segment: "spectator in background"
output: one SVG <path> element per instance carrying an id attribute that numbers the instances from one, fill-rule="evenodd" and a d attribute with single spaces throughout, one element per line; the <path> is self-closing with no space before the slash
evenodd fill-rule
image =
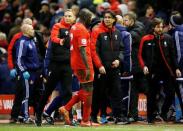
<path id="1" fill-rule="evenodd" d="M 153 6 L 149 4 L 148 3 L 145 7 L 143 14 L 143 16 L 137 19 L 144 24 L 145 28 L 145 32 L 148 33 L 150 33 L 148 32 L 152 29 L 150 29 L 152 20 L 155 16 L 155 12 Z"/>
<path id="2" fill-rule="evenodd" d="M 8 45 L 7 38 L 5 33 L 0 32 L 0 47 L 5 49 L 6 51 L 8 47 Z"/>
<path id="3" fill-rule="evenodd" d="M 50 25 L 50 29 L 52 29 L 53 25 L 59 21 L 64 15 L 64 12 L 62 8 L 60 7 L 59 6 L 57 3 L 50 3 L 50 12 L 52 16 L 51 18 Z"/>
<path id="4" fill-rule="evenodd" d="M 8 41 L 10 41 L 15 34 L 19 32 L 20 32 L 20 28 L 22 23 L 22 18 L 20 17 L 18 17 L 15 19 L 14 26 L 10 29 L 8 37 Z"/>
<path id="5" fill-rule="evenodd" d="M 8 0 L 1 0 L 0 5 L 0 22 L 3 18 L 4 14 L 8 11 L 7 6 L 8 8 L 9 4 Z"/>
<path id="6" fill-rule="evenodd" d="M 75 14 L 75 15 L 77 18 L 80 10 L 80 9 L 78 5 L 72 5 L 71 8 Z"/>
<path id="7" fill-rule="evenodd" d="M 120 9 L 120 14 L 123 16 L 128 13 L 128 6 L 125 4 L 121 4 L 119 5 L 118 6 L 119 11 Z"/>
<path id="8" fill-rule="evenodd" d="M 101 18 L 102 17 L 104 12 L 107 10 L 109 10 L 111 6 L 109 2 L 104 2 L 98 5 L 97 6 L 96 11 L 98 12 L 96 13 L 99 18 Z"/>
<path id="9" fill-rule="evenodd" d="M 41 8 L 39 12 L 39 17 L 37 19 L 40 23 L 41 24 L 42 24 L 46 27 L 50 27 L 50 21 L 52 16 L 50 12 L 49 4 L 48 0 L 43 0 L 41 3 Z"/>
<path id="10" fill-rule="evenodd" d="M 120 11 L 118 7 L 120 4 L 119 0 L 109 0 L 109 1 L 111 5 L 110 10 L 112 10 L 114 13 L 119 14 L 120 14 Z"/>
<path id="11" fill-rule="evenodd" d="M 127 4 L 128 8 L 128 10 L 133 12 L 138 13 L 137 10 L 136 0 L 128 0 Z"/>
<path id="12" fill-rule="evenodd" d="M 0 23 L 0 30 L 6 34 L 8 37 L 9 30 L 11 29 L 12 25 L 12 19 L 10 13 L 8 13 L 8 12 L 4 14 L 3 19 Z"/>

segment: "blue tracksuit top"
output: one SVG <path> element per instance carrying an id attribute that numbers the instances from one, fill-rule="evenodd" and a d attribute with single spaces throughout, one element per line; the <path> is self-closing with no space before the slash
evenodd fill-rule
<path id="1" fill-rule="evenodd" d="M 34 41 L 33 40 L 33 39 L 23 35 L 16 43 L 15 45 L 16 51 L 16 65 L 19 71 L 23 72 L 31 70 L 35 70 L 39 69 L 41 65 L 39 59 L 37 49 Z"/>
<path id="2" fill-rule="evenodd" d="M 173 37 L 176 45 L 177 53 L 177 60 L 181 69 L 183 69 L 183 25 L 182 25 L 175 27 L 175 29 L 173 31 Z"/>
<path id="3" fill-rule="evenodd" d="M 124 59 L 123 64 L 124 72 L 131 72 L 132 70 L 132 64 L 131 55 L 132 47 L 131 49 L 132 44 L 132 40 L 131 35 L 127 30 L 127 29 L 119 24 L 116 24 L 116 28 L 120 31 L 122 37 L 122 41 L 124 45 Z"/>

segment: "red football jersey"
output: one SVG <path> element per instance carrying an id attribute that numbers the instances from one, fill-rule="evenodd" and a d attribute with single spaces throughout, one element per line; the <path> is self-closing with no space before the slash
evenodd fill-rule
<path id="1" fill-rule="evenodd" d="M 90 42 L 90 36 L 89 32 L 84 25 L 80 23 L 78 23 L 74 24 L 71 28 L 70 32 L 71 42 L 71 48 L 70 46 L 71 54 L 71 66 L 73 70 L 82 69 L 86 69 L 86 67 L 81 56 L 80 49 L 81 46 L 84 46 L 86 49 L 87 61 L 90 69 L 93 69 L 92 58 L 91 59 Z"/>

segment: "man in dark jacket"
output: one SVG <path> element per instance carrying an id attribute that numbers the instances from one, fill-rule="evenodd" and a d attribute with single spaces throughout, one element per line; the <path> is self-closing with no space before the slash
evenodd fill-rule
<path id="1" fill-rule="evenodd" d="M 175 90 L 174 86 L 175 82 L 175 77 L 180 77 L 181 75 L 176 58 L 175 47 L 170 35 L 164 34 L 163 33 L 163 22 L 162 20 L 158 18 L 154 18 L 153 22 L 152 23 L 152 30 L 153 30 L 152 34 L 147 35 L 142 38 L 139 49 L 138 56 L 139 61 L 141 69 L 143 70 L 144 74 L 148 80 L 149 88 L 147 95 L 147 119 L 148 123 L 153 123 L 154 121 L 155 115 L 153 114 L 156 107 L 156 95 L 159 88 L 158 84 L 161 79 L 163 82 L 164 89 L 165 93 L 166 94 L 164 103 L 162 107 L 161 113 L 161 117 L 165 120 L 167 120 L 167 113 L 171 105 L 174 98 Z"/>
<path id="2" fill-rule="evenodd" d="M 125 14 L 123 18 L 124 18 L 124 24 L 127 28 L 127 32 L 128 30 L 132 37 L 132 55 L 131 53 L 132 61 L 132 70 L 133 78 L 131 91 L 130 108 L 129 117 L 133 118 L 132 122 L 133 121 L 138 119 L 138 108 L 137 110 L 138 104 L 138 93 L 140 92 L 144 92 L 147 87 L 146 86 L 144 76 L 141 70 L 140 69 L 137 57 L 138 51 L 139 46 L 140 42 L 141 39 L 144 34 L 144 25 L 140 22 L 136 20 L 136 15 L 134 12 L 130 12 L 126 14 Z"/>
<path id="3" fill-rule="evenodd" d="M 177 58 L 178 64 L 182 74 L 183 70 L 183 21 L 182 16 L 178 15 L 172 15 L 170 18 L 170 23 L 169 23 L 173 38 L 173 40 L 176 46 L 177 56 L 176 54 Z M 181 95 L 182 97 L 181 90 L 182 90 L 180 86 L 178 89 L 178 84 L 175 89 L 176 89 L 176 93 L 178 97 L 181 109 L 181 110 L 183 113 L 183 105 L 183 101 Z M 183 119 L 183 114 L 182 115 L 182 116 L 179 121 L 182 119 Z"/>
<path id="4" fill-rule="evenodd" d="M 121 65 L 123 59 L 122 58 L 123 45 L 121 35 L 119 31 L 114 26 L 116 22 L 116 17 L 114 13 L 110 11 L 106 11 L 104 14 L 104 18 L 102 23 L 92 31 L 92 36 L 94 44 L 96 44 L 96 50 L 104 67 L 105 67 L 106 73 L 104 74 L 100 74 L 99 80 L 101 85 L 97 87 L 101 89 L 99 91 L 98 93 L 101 97 L 98 104 L 101 104 L 103 107 L 102 115 L 106 116 L 105 111 L 106 105 L 107 107 L 106 99 L 108 98 L 110 101 L 112 108 L 113 115 L 116 119 L 115 123 L 118 124 L 127 124 L 128 122 L 125 116 L 122 111 L 122 104 L 121 100 L 122 100 L 121 92 L 120 71 L 120 63 Z M 92 112 L 92 117 L 96 117 L 98 112 L 96 112 L 97 110 L 93 111 Z"/>
<path id="5" fill-rule="evenodd" d="M 62 88 L 63 93 L 62 98 L 64 98 L 64 102 L 67 103 L 70 99 L 72 95 L 72 88 L 71 90 L 72 84 L 72 72 L 70 64 L 70 42 L 69 31 L 71 26 L 75 21 L 75 17 L 72 11 L 73 10 L 66 10 L 63 18 L 60 22 L 55 24 L 52 29 L 51 34 L 51 51 L 50 49 L 51 54 L 49 58 L 48 72 L 48 76 L 46 85 L 45 86 L 46 88 L 44 93 L 41 99 L 40 98 L 40 103 L 36 111 L 36 121 L 35 121 L 37 126 L 41 126 L 41 117 L 44 107 L 46 104 L 48 99 L 52 92 L 55 88 L 58 83 L 61 82 L 62 84 L 63 90 Z M 50 114 L 43 114 L 43 117 L 51 118 L 50 117 Z M 60 105 L 56 104 L 54 105 L 60 107 L 58 106 Z M 50 118 L 51 121 L 49 122 L 53 123 Z"/>

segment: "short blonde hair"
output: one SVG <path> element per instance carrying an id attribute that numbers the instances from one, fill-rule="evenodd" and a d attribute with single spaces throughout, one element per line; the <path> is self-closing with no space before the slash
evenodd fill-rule
<path id="1" fill-rule="evenodd" d="M 32 25 L 33 22 L 32 19 L 28 18 L 24 18 L 26 19 L 23 19 L 22 25 L 25 24 Z"/>

